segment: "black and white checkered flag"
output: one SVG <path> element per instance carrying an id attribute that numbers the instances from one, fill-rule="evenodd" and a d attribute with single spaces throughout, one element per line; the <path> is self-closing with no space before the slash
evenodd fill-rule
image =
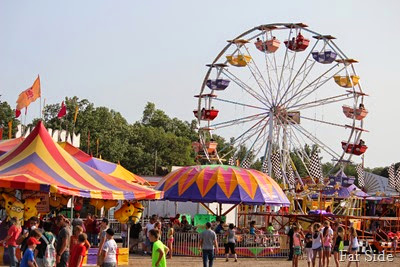
<path id="1" fill-rule="evenodd" d="M 228 163 L 228 165 L 233 166 L 237 165 L 236 164 L 236 158 L 233 154 L 233 156 L 229 158 Z"/>
<path id="2" fill-rule="evenodd" d="M 273 154 L 271 158 L 273 170 L 275 177 L 278 180 L 282 180 L 282 172 L 281 168 L 280 155 L 279 151 L 278 151 L 274 153 Z"/>
<path id="3" fill-rule="evenodd" d="M 396 188 L 395 186 L 396 191 L 400 193 L 400 167 L 399 167 L 396 172 L 395 178 L 395 182 Z"/>
<path id="4" fill-rule="evenodd" d="M 314 153 L 311 158 L 309 166 L 309 171 L 312 178 L 317 179 L 318 179 L 321 184 L 323 183 L 323 177 L 322 170 L 319 157 L 317 152 L 314 152 Z"/>
<path id="5" fill-rule="evenodd" d="M 356 167 L 356 169 L 358 177 L 358 183 L 361 188 L 365 187 L 364 170 L 362 164 L 358 164 Z"/>
<path id="6" fill-rule="evenodd" d="M 247 169 L 249 168 L 251 164 L 250 165 L 250 161 L 249 157 L 246 157 L 244 161 L 242 161 L 241 166 L 243 168 Z"/>
<path id="7" fill-rule="evenodd" d="M 269 175 L 268 172 L 268 160 L 269 159 L 265 158 L 262 164 L 261 171 L 266 174 Z"/>
<path id="8" fill-rule="evenodd" d="M 396 184 L 395 168 L 395 164 L 393 164 L 389 167 L 388 171 L 389 177 L 388 183 L 390 187 L 396 190 L 397 182 Z"/>
<path id="9" fill-rule="evenodd" d="M 294 188 L 295 186 L 295 180 L 294 173 L 291 163 L 289 163 L 287 167 L 287 169 L 286 176 L 287 176 L 290 187 L 290 188 Z"/>

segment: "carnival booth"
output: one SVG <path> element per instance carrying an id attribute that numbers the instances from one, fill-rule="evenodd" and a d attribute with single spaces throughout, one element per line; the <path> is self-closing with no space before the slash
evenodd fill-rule
<path id="1" fill-rule="evenodd" d="M 174 201 L 183 202 L 187 201 L 198 202 L 212 215 L 225 216 L 240 204 L 255 205 L 280 206 L 289 206 L 290 203 L 285 194 L 277 183 L 271 178 L 265 174 L 255 170 L 225 165 L 200 165 L 196 166 L 183 167 L 170 173 L 159 182 L 155 189 L 164 191 L 164 199 Z M 236 252 L 243 257 L 267 257 L 284 255 L 287 248 L 282 248 L 281 245 L 286 244 L 279 235 L 273 236 L 269 236 L 260 232 L 256 235 L 249 235 L 245 230 L 237 235 L 238 244 L 237 242 Z M 192 256 L 200 255 L 198 233 L 194 230 L 193 232 L 185 233 L 176 233 L 174 241 L 174 253 L 179 255 Z M 217 254 L 224 255 L 222 236 L 218 236 L 218 239 L 221 244 L 221 248 Z M 218 211 L 214 212 L 209 205 L 213 203 L 218 203 L 219 207 Z M 222 204 L 233 204 L 233 206 L 225 211 L 222 210 Z M 211 220 L 216 217 L 208 216 Z M 203 224 L 207 221 L 203 219 Z"/>
<path id="2" fill-rule="evenodd" d="M 124 214 L 119 218 L 121 222 L 143 210 L 142 206 L 135 204 L 137 200 L 159 199 L 163 197 L 163 192 L 139 185 L 123 179 L 112 176 L 92 168 L 74 158 L 60 146 L 52 140 L 42 122 L 39 122 L 36 127 L 26 139 L 17 146 L 0 157 L 0 187 L 5 189 L 1 195 L 4 200 L 4 206 L 8 219 L 15 216 L 23 222 L 32 216 L 45 215 L 47 212 L 39 213 L 38 208 L 42 201 L 48 201 L 52 207 L 56 204 L 64 206 L 70 197 L 73 203 L 79 205 L 80 199 L 87 198 L 98 201 L 109 208 L 117 205 L 119 201 L 125 201 L 122 205 Z M 119 265 L 128 264 L 128 248 L 119 248 L 118 253 Z M 90 249 L 84 263 L 97 264 L 93 261 L 97 256 L 97 249 Z M 5 255 L 1 260 L 3 264 L 8 264 Z M 4 255 L 1 250 L 0 255 Z M 131 208 L 126 209 L 127 205 Z"/>

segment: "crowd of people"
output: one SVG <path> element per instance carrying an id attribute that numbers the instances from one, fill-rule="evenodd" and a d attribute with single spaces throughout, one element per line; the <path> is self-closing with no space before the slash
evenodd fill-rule
<path id="1" fill-rule="evenodd" d="M 117 260 L 117 245 L 114 239 L 114 230 L 109 227 L 108 219 L 104 218 L 99 222 L 95 216 L 94 218 L 89 214 L 84 222 L 81 218 L 79 213 L 75 213 L 75 218 L 71 221 L 62 215 L 41 220 L 37 217 L 32 217 L 22 227 L 20 221 L 13 217 L 9 221 L 7 236 L 1 241 L 4 245 L 8 254 L 11 267 L 46 267 L 50 266 L 65 267 L 75 267 L 82 266 L 86 252 L 91 246 L 99 248 L 97 264 L 104 267 L 112 267 L 116 266 Z M 22 254 L 17 256 L 17 251 Z"/>
<path id="2" fill-rule="evenodd" d="M 316 223 L 312 224 L 307 231 L 303 231 L 298 223 L 293 224 L 288 232 L 289 254 L 289 259 L 287 259 L 292 261 L 292 266 L 298 267 L 299 258 L 305 254 L 307 260 L 308 266 L 315 266 L 318 257 L 318 266 L 329 266 L 332 254 L 336 267 L 340 266 L 341 253 L 346 252 L 348 260 L 347 266 L 350 266 L 353 261 L 357 267 L 359 262 L 352 259 L 357 259 L 357 253 L 359 249 L 359 245 L 356 228 L 350 227 L 347 234 L 348 236 L 349 243 L 347 251 L 344 250 L 345 230 L 337 221 L 331 228 L 329 221 L 324 221 L 323 225 Z"/>

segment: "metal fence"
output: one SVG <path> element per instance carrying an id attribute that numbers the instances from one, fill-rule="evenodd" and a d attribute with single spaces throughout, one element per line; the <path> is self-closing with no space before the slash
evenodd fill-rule
<path id="1" fill-rule="evenodd" d="M 278 235 L 268 235 L 262 234 L 258 235 L 242 234 L 238 234 L 236 237 L 236 252 L 239 257 L 266 258 L 270 258 L 287 257 L 289 250 L 286 240 L 286 236 Z M 173 255 L 186 256 L 201 256 L 200 239 L 200 234 L 196 233 L 189 233 L 177 232 L 174 234 Z M 224 238 L 223 235 L 217 235 L 218 244 L 219 248 L 217 256 L 225 256 Z M 167 244 L 167 234 L 165 230 L 162 235 L 161 241 L 162 240 L 164 244 Z"/>

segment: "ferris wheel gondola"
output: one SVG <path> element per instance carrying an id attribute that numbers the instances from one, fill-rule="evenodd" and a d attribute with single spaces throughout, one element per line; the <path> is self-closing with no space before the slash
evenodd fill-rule
<path id="1" fill-rule="evenodd" d="M 198 104 L 194 114 L 198 121 L 199 139 L 194 145 L 198 161 L 213 163 L 236 162 L 239 158 L 242 164 L 260 159 L 266 172 L 273 174 L 272 161 L 273 155 L 277 154 L 279 168 L 285 183 L 293 174 L 300 178 L 294 167 L 294 160 L 299 161 L 309 174 L 310 153 L 308 147 L 318 148 L 324 156 L 328 156 L 338 164 L 352 161 L 353 157 L 361 155 L 366 151 L 366 144 L 360 144 L 361 134 L 366 131 L 362 122 L 368 113 L 364 106 L 364 93 L 360 84 L 360 78 L 355 69 L 356 60 L 348 58 L 336 44 L 333 36 L 320 34 L 310 29 L 304 23 L 278 23 L 257 26 L 230 40 L 208 67 L 207 72 L 198 95 Z M 233 136 L 227 145 L 219 147 L 213 137 L 214 133 L 223 136 Z M 280 47 L 281 39 L 285 45 Z"/>

